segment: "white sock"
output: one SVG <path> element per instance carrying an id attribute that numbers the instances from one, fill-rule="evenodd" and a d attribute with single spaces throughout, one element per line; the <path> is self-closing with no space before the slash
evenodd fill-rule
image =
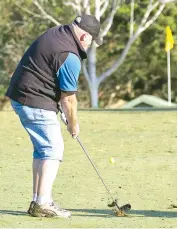
<path id="1" fill-rule="evenodd" d="M 33 196 L 33 201 L 35 201 L 36 203 L 37 199 L 37 193 L 34 193 Z"/>
<path id="2" fill-rule="evenodd" d="M 45 196 L 37 196 L 37 200 L 36 201 L 39 205 L 43 205 L 48 202 L 49 202 L 49 198 L 48 198 Z"/>

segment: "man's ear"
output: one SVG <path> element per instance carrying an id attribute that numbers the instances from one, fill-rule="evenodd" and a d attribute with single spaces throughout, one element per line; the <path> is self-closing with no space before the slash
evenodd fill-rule
<path id="1" fill-rule="evenodd" d="M 86 39 L 86 34 L 82 34 L 80 38 L 80 41 L 85 41 Z"/>

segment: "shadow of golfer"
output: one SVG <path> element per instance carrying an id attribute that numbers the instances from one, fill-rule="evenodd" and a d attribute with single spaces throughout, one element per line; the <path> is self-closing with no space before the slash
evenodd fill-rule
<path id="1" fill-rule="evenodd" d="M 176 218 L 177 216 L 177 212 L 169 211 L 165 211 L 147 210 L 130 210 L 128 213 L 128 217 L 151 217 L 171 218 Z M 82 216 L 99 217 L 115 217 L 114 213 L 110 210 L 92 209 L 67 209 L 70 211 L 76 214 L 74 215 L 77 216 Z M 87 214 L 82 214 L 85 213 Z M 81 214 L 78 214 L 79 213 Z"/>
<path id="2" fill-rule="evenodd" d="M 176 218 L 177 216 L 177 212 L 169 211 L 164 211 L 146 210 L 130 210 L 128 213 L 128 217 L 151 217 L 156 218 L 154 217 L 167 218 Z M 115 217 L 114 213 L 110 210 L 104 209 L 67 209 L 70 211 L 75 214 L 73 214 L 73 216 L 90 217 L 95 217 L 110 218 Z M 0 215 L 9 215 L 24 216 L 28 216 L 27 212 L 23 211 L 7 210 L 0 210 Z"/>
<path id="3" fill-rule="evenodd" d="M 173 211 L 165 211 L 149 210 L 130 210 L 129 213 L 129 215 L 140 215 L 141 218 L 141 216 L 148 217 L 154 217 L 169 218 L 176 218 L 177 216 L 177 212 Z"/>
<path id="4" fill-rule="evenodd" d="M 23 216 L 28 215 L 28 213 L 24 211 L 17 211 L 13 210 L 15 211 L 9 210 L 0 210 L 0 215 L 14 215 Z"/>

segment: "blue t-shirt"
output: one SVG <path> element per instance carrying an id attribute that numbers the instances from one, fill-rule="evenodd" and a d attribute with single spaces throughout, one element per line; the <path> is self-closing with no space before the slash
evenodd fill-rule
<path id="1" fill-rule="evenodd" d="M 59 81 L 59 87 L 62 91 L 67 92 L 73 92 L 77 91 L 78 85 L 78 81 L 79 75 L 81 68 L 81 63 L 79 57 L 72 53 L 69 53 L 66 59 L 59 69 L 57 73 L 58 83 Z"/>

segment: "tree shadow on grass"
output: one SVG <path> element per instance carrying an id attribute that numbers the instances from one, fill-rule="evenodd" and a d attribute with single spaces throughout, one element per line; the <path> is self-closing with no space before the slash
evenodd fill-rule
<path id="1" fill-rule="evenodd" d="M 169 211 L 165 211 L 147 210 L 130 210 L 127 215 L 127 217 L 151 217 L 156 218 L 154 217 L 167 218 L 176 218 L 177 216 L 177 212 Z M 115 217 L 115 216 L 111 210 L 92 209 L 91 209 L 67 209 L 70 211 L 76 214 L 74 215 L 77 216 L 81 216 L 98 217 L 109 217 L 107 218 Z M 79 213 L 81 214 L 78 214 Z"/>

